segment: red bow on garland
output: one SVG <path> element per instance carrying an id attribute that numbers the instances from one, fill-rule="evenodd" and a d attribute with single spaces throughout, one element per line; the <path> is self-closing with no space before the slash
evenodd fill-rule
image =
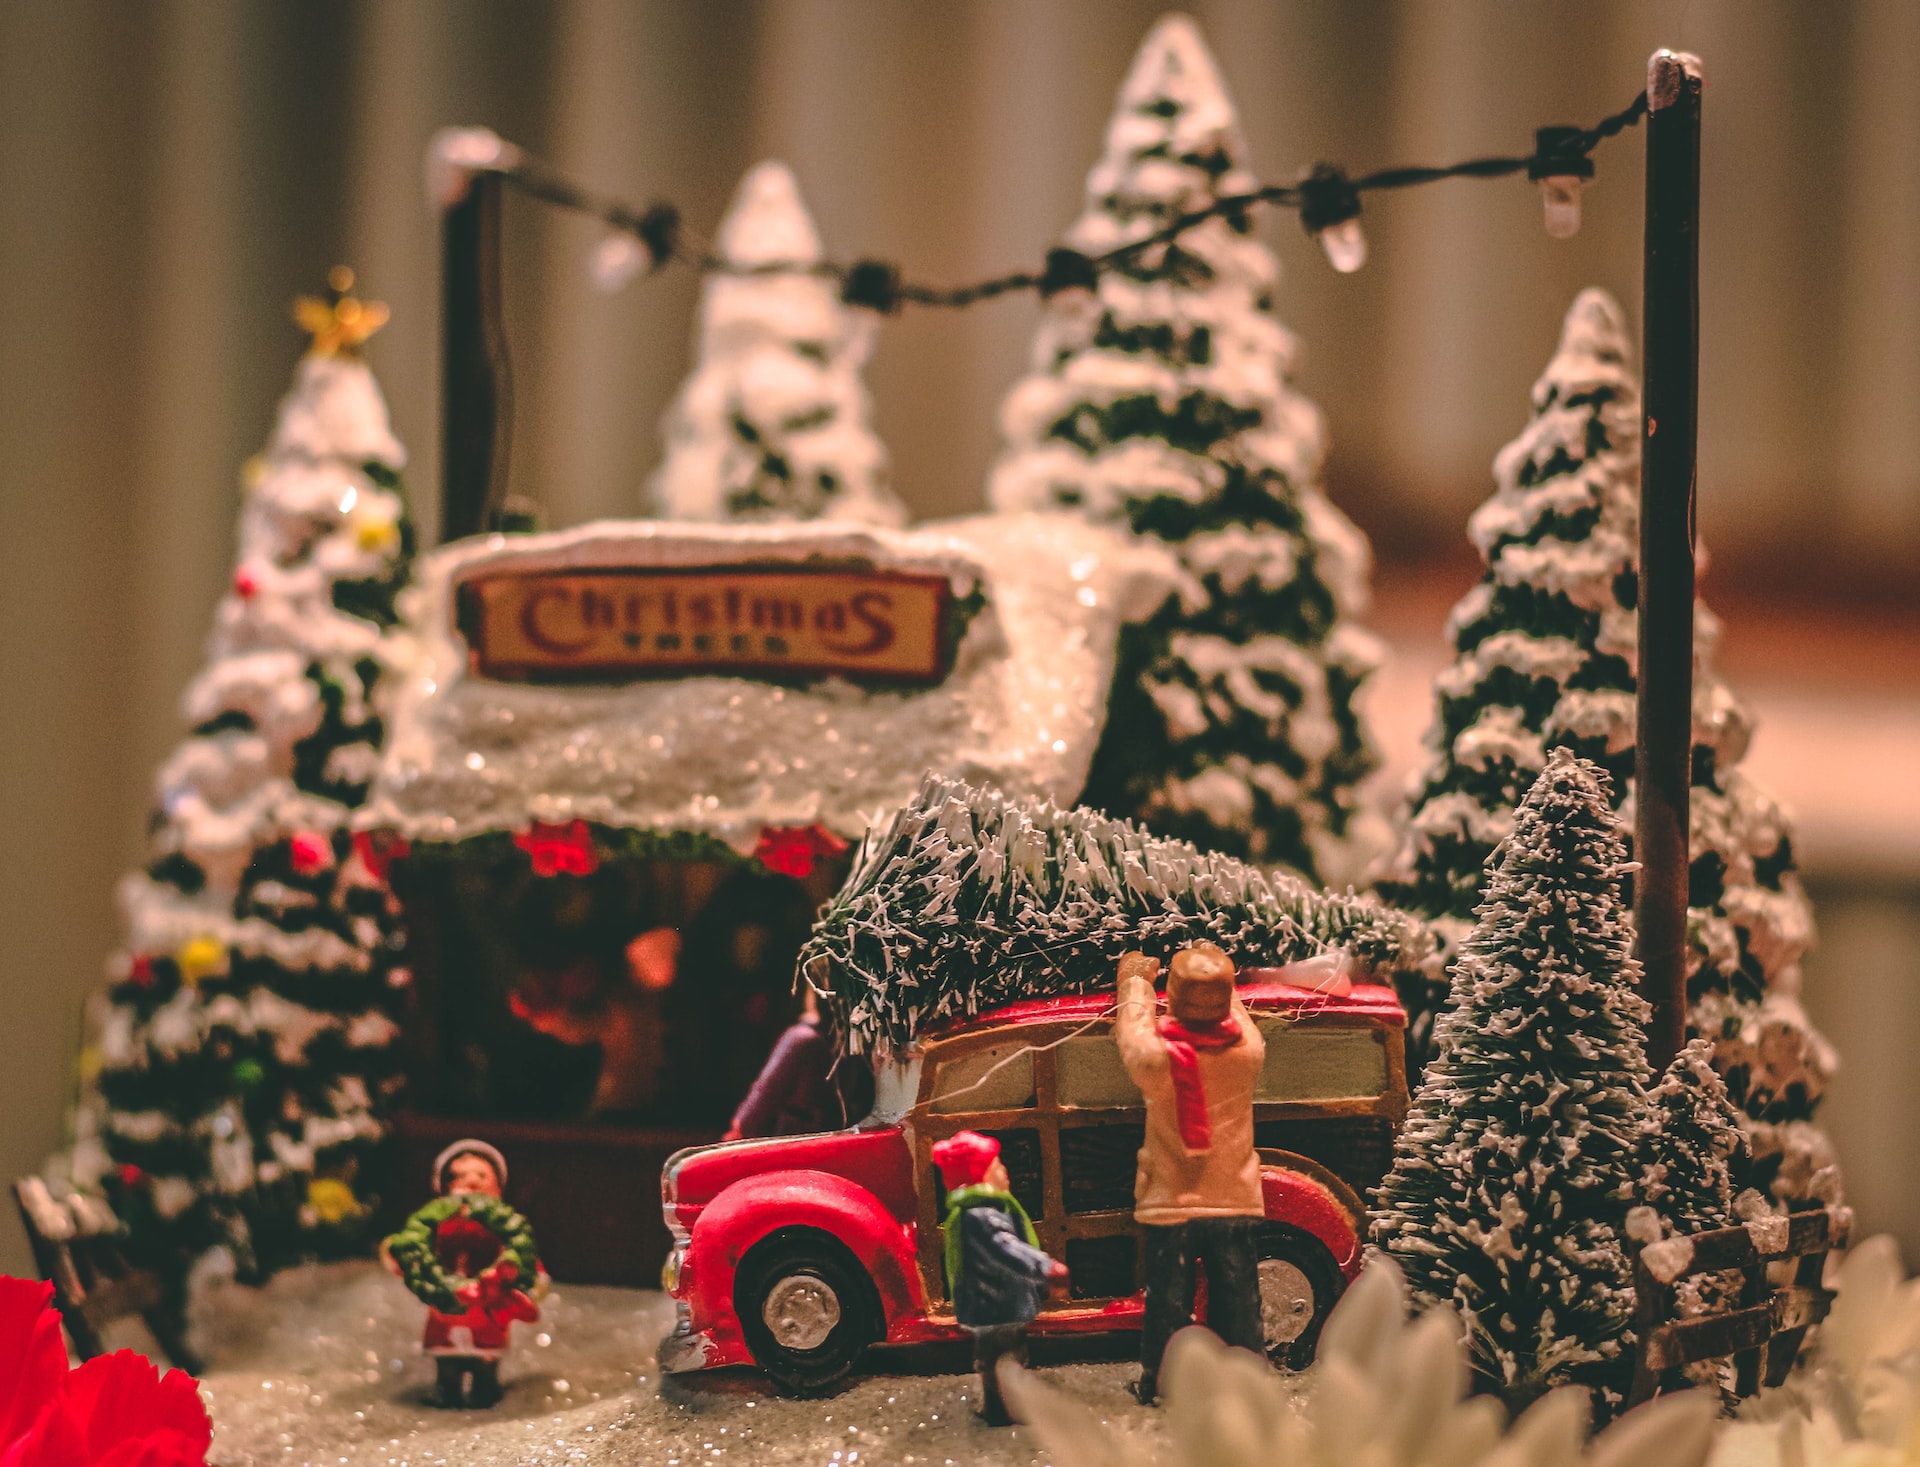
<path id="1" fill-rule="evenodd" d="M 803 880 L 810 875 L 819 860 L 837 858 L 849 848 L 848 842 L 816 823 L 805 827 L 763 827 L 754 855 L 769 870 Z"/>
<path id="2" fill-rule="evenodd" d="M 455 1289 L 455 1297 L 469 1309 L 480 1309 L 502 1324 L 517 1320 L 529 1322 L 539 1319 L 539 1309 L 528 1294 L 516 1287 L 518 1267 L 511 1259 L 505 1259 L 497 1264 L 485 1269 L 477 1277 Z"/>
<path id="3" fill-rule="evenodd" d="M 599 862 L 589 827 L 584 820 L 575 820 L 562 825 L 534 822 L 529 830 L 515 835 L 513 844 L 528 853 L 535 874 L 544 878 L 559 875 L 588 876 L 597 869 Z"/>

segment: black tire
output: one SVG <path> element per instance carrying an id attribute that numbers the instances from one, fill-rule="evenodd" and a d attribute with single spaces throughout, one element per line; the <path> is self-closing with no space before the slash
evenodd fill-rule
<path id="1" fill-rule="evenodd" d="M 751 1248 L 735 1273 L 734 1300 L 744 1339 L 754 1358 L 781 1391 L 795 1396 L 826 1392 L 849 1375 L 868 1345 L 882 1337 L 884 1320 L 873 1281 L 848 1248 L 830 1236 L 810 1228 L 789 1228 L 773 1234 Z"/>
<path id="2" fill-rule="evenodd" d="M 1291 1225 L 1268 1222 L 1259 1229 L 1257 1249 L 1260 1282 L 1262 1326 L 1268 1357 L 1277 1368 L 1300 1371 L 1312 1363 L 1323 1326 L 1347 1283 L 1329 1248 L 1310 1234 Z"/>

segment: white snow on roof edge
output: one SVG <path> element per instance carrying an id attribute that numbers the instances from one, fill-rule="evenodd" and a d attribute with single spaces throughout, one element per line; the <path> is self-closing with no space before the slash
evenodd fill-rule
<path id="1" fill-rule="evenodd" d="M 384 757 L 359 825 L 391 829 L 415 841 L 442 841 L 576 818 L 626 828 L 707 834 L 750 852 L 762 828 L 816 823 L 852 839 L 911 798 L 928 768 L 1070 805 L 1080 792 L 1103 725 L 1119 625 L 1147 614 L 1168 594 L 1174 571 L 1166 556 L 1119 533 L 1062 515 L 979 516 L 899 532 L 826 522 L 742 526 L 609 520 L 542 535 L 484 537 L 447 545 L 423 558 L 402 604 L 406 625 L 393 650 L 398 670 Z M 706 676 L 605 685 L 501 683 L 470 675 L 466 642 L 453 630 L 453 583 L 473 571 L 803 563 L 820 560 L 869 563 L 877 570 L 947 576 L 960 596 L 980 587 L 987 602 L 967 626 L 948 677 L 934 688 L 881 692 L 833 678 L 799 688 L 734 677 Z"/>

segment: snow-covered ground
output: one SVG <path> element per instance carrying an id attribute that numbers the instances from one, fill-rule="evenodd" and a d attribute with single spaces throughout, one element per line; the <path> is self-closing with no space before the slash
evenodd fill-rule
<path id="1" fill-rule="evenodd" d="M 202 1297 L 195 1324 L 211 1362 L 202 1379 L 216 1429 L 212 1460 L 224 1467 L 507 1467 L 516 1464 L 615 1463 L 651 1467 L 748 1467 L 813 1463 L 821 1467 L 969 1467 L 973 1464 L 1040 1464 L 1049 1460 L 1026 1428 L 985 1428 L 972 1414 L 977 1386 L 963 1352 L 881 1360 L 834 1397 L 804 1401 L 779 1398 L 755 1373 L 732 1371 L 662 1381 L 654 1365 L 653 1344 L 671 1324 L 671 1306 L 661 1293 L 557 1285 L 537 1326 L 515 1326 L 518 1344 L 503 1366 L 504 1400 L 490 1411 L 450 1411 L 433 1404 L 431 1365 L 416 1349 L 424 1309 L 373 1263 L 294 1269 L 259 1290 L 223 1286 Z M 1129 1436 L 1159 1437 L 1158 1414 L 1135 1404 L 1127 1390 L 1138 1365 L 1122 1361 L 1045 1366 L 1042 1375 Z M 902 1374 L 910 1362 L 941 1373 Z"/>

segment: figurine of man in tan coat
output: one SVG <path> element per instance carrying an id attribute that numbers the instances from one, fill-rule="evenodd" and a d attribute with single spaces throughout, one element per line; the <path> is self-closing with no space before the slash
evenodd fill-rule
<path id="1" fill-rule="evenodd" d="M 1174 955 L 1167 987 L 1168 1014 L 1156 1019 L 1157 961 L 1135 951 L 1119 960 L 1115 1036 L 1124 1065 L 1146 1100 L 1145 1141 L 1138 1158 L 1134 1218 L 1143 1225 L 1145 1294 L 1139 1398 L 1156 1400 L 1160 1362 L 1171 1333 L 1193 1321 L 1196 1261 L 1204 1265 L 1208 1282 L 1208 1326 L 1227 1344 L 1263 1350 L 1255 1235 L 1265 1212 L 1253 1133 L 1252 1094 L 1265 1057 L 1265 1043 L 1234 990 L 1234 964 L 1218 947 L 1202 941 Z"/>

